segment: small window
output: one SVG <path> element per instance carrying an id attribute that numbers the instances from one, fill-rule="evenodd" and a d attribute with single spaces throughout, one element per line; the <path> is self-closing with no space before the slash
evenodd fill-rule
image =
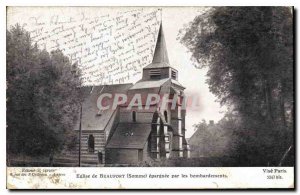
<path id="1" fill-rule="evenodd" d="M 136 122 L 136 111 L 133 111 L 132 114 L 132 121 L 135 122 Z"/>
<path id="2" fill-rule="evenodd" d="M 160 79 L 161 78 L 161 74 L 160 70 L 150 70 L 149 73 L 151 79 Z"/>
<path id="3" fill-rule="evenodd" d="M 171 75 L 172 79 L 176 80 L 177 78 L 177 72 L 173 70 L 172 69 Z"/>
<path id="4" fill-rule="evenodd" d="M 168 118 L 167 111 L 164 111 L 164 117 L 167 124 L 168 122 Z"/>

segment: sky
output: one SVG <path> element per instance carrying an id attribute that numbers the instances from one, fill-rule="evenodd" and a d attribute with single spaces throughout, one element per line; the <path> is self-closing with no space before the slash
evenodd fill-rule
<path id="1" fill-rule="evenodd" d="M 203 11 L 203 8 L 194 8 L 188 7 L 183 9 L 171 8 L 163 9 L 162 16 L 164 34 L 165 34 L 166 43 L 168 50 L 169 60 L 171 65 L 178 70 L 178 77 L 179 81 L 182 85 L 186 87 L 185 92 L 187 94 L 192 94 L 196 93 L 200 96 L 199 103 L 200 101 L 199 110 L 192 110 L 187 107 L 186 126 L 187 132 L 186 136 L 189 137 L 194 133 L 194 129 L 193 125 L 196 124 L 204 119 L 207 121 L 212 120 L 216 122 L 220 120 L 224 115 L 225 107 L 220 107 L 220 103 L 216 102 L 216 97 L 209 90 L 208 84 L 206 84 L 206 78 L 207 69 L 199 69 L 195 68 L 191 59 L 191 55 L 183 45 L 176 39 L 178 35 L 179 30 L 190 22 L 198 15 Z"/>
<path id="2" fill-rule="evenodd" d="M 199 105 L 198 109 L 187 108 L 186 125 L 186 136 L 189 137 L 194 133 L 194 129 L 193 125 L 198 123 L 205 119 L 206 121 L 213 120 L 216 122 L 222 118 L 226 109 L 225 107 L 221 108 L 215 96 L 209 91 L 209 87 L 206 83 L 207 76 L 206 78 L 207 69 L 196 69 L 191 59 L 191 55 L 183 45 L 178 41 L 178 31 L 194 19 L 199 14 L 207 9 L 207 7 L 163 7 L 159 17 L 162 18 L 163 27 L 170 64 L 173 67 L 178 70 L 178 80 L 182 85 L 186 87 L 185 92 L 186 96 L 197 94 L 199 97 Z M 59 16 L 60 18 L 70 16 L 76 18 L 82 18 L 81 13 L 86 13 L 85 17 L 100 14 L 105 15 L 108 13 L 112 15 L 119 10 L 116 8 L 99 8 L 95 7 L 91 8 L 78 8 L 77 12 L 74 7 L 60 8 L 51 7 L 53 8 L 19 8 L 8 9 L 8 17 L 7 22 L 8 26 L 17 23 L 22 24 L 26 23 L 25 29 L 30 30 L 38 27 L 30 25 L 36 21 L 32 18 L 38 18 L 39 22 L 46 21 L 46 17 L 52 21 L 56 18 L 51 16 L 55 14 Z M 134 83 L 140 79 L 142 75 L 140 73 L 125 81 L 127 83 Z M 49 39 L 44 41 L 48 43 L 46 48 L 49 52 L 55 43 Z M 142 40 L 147 46 L 147 44 L 154 48 L 155 44 L 151 39 L 147 39 Z M 47 29 L 53 29 L 52 24 L 46 22 L 42 27 L 44 32 Z M 148 8 L 144 8 L 144 12 L 150 12 Z M 88 48 L 89 46 L 88 41 L 82 41 L 86 43 Z M 145 64 L 152 62 L 150 58 Z M 123 7 L 122 10 L 129 9 Z M 158 9 L 158 7 L 150 9 Z M 38 42 L 42 45 L 42 41 Z M 95 70 L 98 70 L 95 65 Z M 143 25 L 141 28 L 145 28 Z M 127 31 L 125 31 L 125 37 Z M 58 37 L 61 41 L 63 40 Z M 135 9 L 131 7 L 130 9 Z M 158 24 L 155 28 L 159 26 Z"/>

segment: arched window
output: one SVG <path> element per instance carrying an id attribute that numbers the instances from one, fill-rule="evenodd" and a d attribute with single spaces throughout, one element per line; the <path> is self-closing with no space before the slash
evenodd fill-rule
<path id="1" fill-rule="evenodd" d="M 136 122 L 136 111 L 133 111 L 132 114 L 132 121 L 135 122 Z"/>
<path id="2" fill-rule="evenodd" d="M 88 140 L 88 151 L 90 152 L 94 152 L 95 147 L 95 143 L 94 136 L 93 135 L 89 135 Z"/>
<path id="3" fill-rule="evenodd" d="M 167 111 L 164 111 L 164 117 L 166 122 L 168 123 L 168 118 Z"/>

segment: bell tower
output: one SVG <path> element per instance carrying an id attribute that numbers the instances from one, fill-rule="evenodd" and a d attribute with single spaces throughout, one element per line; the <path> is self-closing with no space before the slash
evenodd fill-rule
<path id="1" fill-rule="evenodd" d="M 157 110 L 155 114 L 154 120 L 152 123 L 153 128 L 151 136 L 151 148 L 153 158 L 173 158 L 184 157 L 185 146 L 187 143 L 185 139 L 185 110 L 183 110 L 179 100 L 175 107 L 172 106 L 172 102 L 174 98 L 183 99 L 185 89 L 178 81 L 178 71 L 170 65 L 162 24 L 160 24 L 157 40 L 153 57 L 152 63 L 143 68 L 143 74 L 142 79 L 138 82 L 150 84 L 159 86 L 159 94 L 161 97 L 168 95 L 167 103 L 166 106 L 157 105 Z"/>
<path id="2" fill-rule="evenodd" d="M 178 80 L 178 71 L 172 67 L 170 65 L 166 46 L 164 33 L 163 30 L 162 24 L 161 22 L 159 29 L 159 31 L 154 53 L 152 63 L 143 68 L 143 75 L 142 80 L 145 81 L 150 81 L 163 79 L 170 78 L 174 80 Z"/>

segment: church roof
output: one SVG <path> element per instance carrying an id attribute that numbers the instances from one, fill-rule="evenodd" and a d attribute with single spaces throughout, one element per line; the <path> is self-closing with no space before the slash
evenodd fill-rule
<path id="1" fill-rule="evenodd" d="M 97 106 L 97 101 L 100 95 L 100 94 L 107 93 L 126 93 L 128 89 L 133 85 L 131 84 L 120 84 L 116 85 L 102 85 L 96 86 L 90 87 L 92 86 L 86 86 L 81 88 L 82 91 L 84 96 L 84 100 L 82 104 L 82 115 L 81 126 L 83 131 L 86 130 L 105 130 L 105 128 L 108 123 L 113 116 L 114 110 L 110 109 L 104 110 L 100 112 Z M 75 130 L 79 130 L 79 114 L 81 113 L 78 113 L 78 120 L 77 120 L 74 128 Z"/>
<path id="2" fill-rule="evenodd" d="M 163 85 L 168 81 L 171 81 L 171 83 L 176 85 L 184 89 L 186 87 L 184 87 L 177 81 L 173 79 L 169 78 L 163 78 L 165 79 L 156 80 L 152 80 L 140 81 L 133 85 L 129 90 L 142 89 L 157 88 L 161 87 Z"/>
<path id="3" fill-rule="evenodd" d="M 154 53 L 152 63 L 143 68 L 146 69 L 157 68 L 170 67 L 169 62 L 169 60 L 166 46 L 164 34 L 162 26 L 162 22 L 160 25 L 158 36 Z"/>
<path id="4" fill-rule="evenodd" d="M 112 137 L 106 146 L 106 148 L 120 148 L 139 149 L 143 149 L 151 132 L 151 123 L 119 123 Z"/>
<path id="5" fill-rule="evenodd" d="M 164 79 L 158 80 L 154 80 L 142 81 L 138 82 L 131 87 L 130 90 L 138 89 L 153 88 L 158 88 L 162 86 L 163 84 L 169 80 L 170 80 L 170 78 L 166 78 Z"/>

